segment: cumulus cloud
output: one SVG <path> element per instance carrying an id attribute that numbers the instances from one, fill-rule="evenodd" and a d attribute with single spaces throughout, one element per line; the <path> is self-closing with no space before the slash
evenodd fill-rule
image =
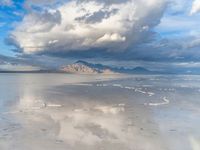
<path id="1" fill-rule="evenodd" d="M 33 12 L 26 16 L 24 18 L 23 24 L 22 24 L 19 26 L 18 26 L 17 30 L 22 33 L 26 32 L 27 33 L 40 33 L 49 32 L 55 25 L 60 24 L 61 20 L 61 16 L 59 11 L 55 10 L 57 11 L 45 11 L 41 13 L 35 12 Z"/>
<path id="2" fill-rule="evenodd" d="M 192 8 L 190 13 L 193 14 L 200 12 L 200 0 L 194 0 L 193 5 L 192 3 Z"/>
<path id="3" fill-rule="evenodd" d="M 15 30 L 10 34 L 9 43 L 14 45 L 26 54 L 49 52 L 60 52 L 83 51 L 87 51 L 93 49 L 101 49 L 112 52 L 126 50 L 146 41 L 151 40 L 153 33 L 152 29 L 159 24 L 167 4 L 167 0 L 133 0 L 119 1 L 87 0 L 78 0 L 66 2 L 53 8 L 52 7 L 38 12 L 32 11 L 24 17 L 23 21 L 19 23 Z"/>

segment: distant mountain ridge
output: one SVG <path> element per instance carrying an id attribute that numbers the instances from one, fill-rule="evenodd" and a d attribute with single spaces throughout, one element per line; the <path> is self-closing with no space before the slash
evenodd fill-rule
<path id="1" fill-rule="evenodd" d="M 131 69 L 126 68 L 122 67 L 118 68 L 116 67 L 112 67 L 105 65 L 99 64 L 95 64 L 89 63 L 85 61 L 80 60 L 72 64 L 65 66 L 61 68 L 61 71 L 68 73 L 85 74 L 108 74 L 123 73 L 140 74 L 154 74 L 155 72 L 150 71 L 145 68 L 141 67 L 138 67 Z"/>

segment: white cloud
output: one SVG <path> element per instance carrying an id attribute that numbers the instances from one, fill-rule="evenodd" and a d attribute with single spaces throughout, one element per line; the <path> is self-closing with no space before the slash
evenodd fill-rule
<path id="1" fill-rule="evenodd" d="M 96 48 L 100 48 L 113 51 L 125 50 L 135 45 L 148 39 L 152 29 L 159 24 L 161 18 L 165 9 L 166 3 L 167 0 L 129 0 L 122 2 L 118 1 L 110 2 L 100 0 L 96 1 L 90 0 L 79 0 L 75 1 L 71 1 L 59 6 L 54 9 L 49 9 L 44 12 L 31 13 L 25 16 L 23 20 L 12 33 L 12 41 L 26 53 L 48 52 L 63 51 L 65 52 L 79 50 L 87 50 Z"/>
<path id="2" fill-rule="evenodd" d="M 26 33 L 38 33 L 49 32 L 55 25 L 60 24 L 61 20 L 61 17 L 59 11 L 46 11 L 42 13 L 31 13 L 28 15 L 24 17 L 24 19 L 23 23 L 19 25 L 17 29 L 19 32 Z"/>
<path id="3" fill-rule="evenodd" d="M 192 3 L 192 8 L 190 13 L 193 14 L 200 12 L 200 0 L 194 0 L 193 5 Z"/>
<path id="4" fill-rule="evenodd" d="M 106 34 L 101 37 L 98 39 L 97 38 L 97 42 L 101 43 L 106 42 L 118 42 L 122 41 L 122 42 L 126 40 L 126 37 L 122 37 L 122 36 L 116 33 L 112 33 L 114 34 Z"/>

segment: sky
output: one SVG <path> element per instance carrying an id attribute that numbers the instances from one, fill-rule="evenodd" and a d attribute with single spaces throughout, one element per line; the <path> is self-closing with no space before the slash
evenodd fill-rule
<path id="1" fill-rule="evenodd" d="M 131 67 L 142 66 L 152 70 L 174 70 L 187 69 L 188 71 L 200 68 L 200 0 L 106 0 L 0 0 L 0 70 L 26 70 L 58 68 L 62 66 L 73 62 L 80 59 L 110 65 Z"/>

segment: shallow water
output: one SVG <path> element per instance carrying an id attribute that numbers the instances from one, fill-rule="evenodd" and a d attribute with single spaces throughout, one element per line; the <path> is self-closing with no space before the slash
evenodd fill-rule
<path id="1" fill-rule="evenodd" d="M 119 75 L 79 75 L 57 74 L 0 74 L 0 150 L 42 150 L 46 149 L 51 150 L 64 150 L 68 149 L 73 150 L 152 150 L 200 150 L 200 76 L 168 76 L 158 75 L 154 76 L 136 75 L 131 76 Z"/>

